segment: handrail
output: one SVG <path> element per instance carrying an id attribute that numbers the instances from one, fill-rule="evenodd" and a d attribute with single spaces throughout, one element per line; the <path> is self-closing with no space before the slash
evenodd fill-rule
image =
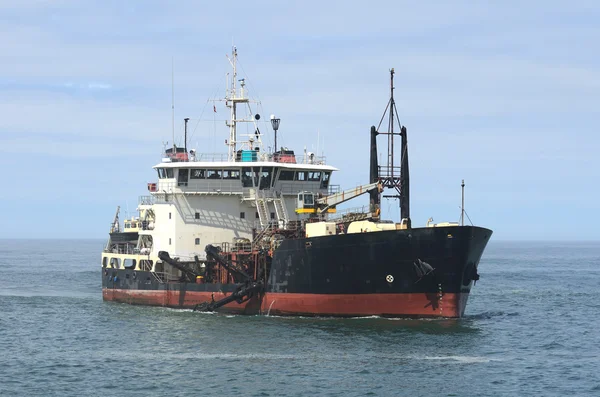
<path id="1" fill-rule="evenodd" d="M 316 193 L 320 192 L 324 190 L 328 190 L 329 189 L 321 186 L 321 182 L 315 182 L 305 182 L 301 184 L 295 183 L 282 183 L 281 186 L 280 193 L 288 195 L 293 194 L 297 194 L 301 192 L 307 191 L 311 191 Z"/>
<path id="2" fill-rule="evenodd" d="M 241 194 L 244 188 L 239 182 L 239 180 L 231 179 L 233 180 L 214 179 L 216 180 L 206 179 L 197 180 L 191 179 L 185 184 L 175 182 L 159 181 L 157 194 L 170 194 L 176 189 L 184 193 L 197 193 L 220 194 Z"/>
<path id="3" fill-rule="evenodd" d="M 152 274 L 157 281 L 161 284 L 165 283 L 165 281 L 167 273 L 165 272 L 159 272 L 151 271 L 150 273 Z M 161 275 L 160 277 L 158 276 Z"/>
<path id="4" fill-rule="evenodd" d="M 190 161 L 191 162 L 224 162 L 228 161 L 228 154 L 226 153 L 195 153 Z"/>
<path id="5" fill-rule="evenodd" d="M 364 206 L 348 208 L 347 209 L 339 210 L 333 215 L 329 215 L 328 220 L 332 221 L 341 220 L 345 217 L 352 215 L 360 217 L 370 215 L 369 210 L 369 205 L 364 205 Z"/>
<path id="6" fill-rule="evenodd" d="M 187 162 L 228 162 L 230 161 L 227 153 L 190 153 Z M 303 164 L 326 165 L 326 157 L 313 155 L 311 156 L 307 153 L 293 154 L 293 163 L 299 164 Z M 272 153 L 260 152 L 256 158 L 256 161 L 271 161 L 279 163 L 287 163 L 292 155 L 282 155 L 279 153 Z M 252 162 L 238 161 L 234 161 L 237 163 L 251 163 Z"/>

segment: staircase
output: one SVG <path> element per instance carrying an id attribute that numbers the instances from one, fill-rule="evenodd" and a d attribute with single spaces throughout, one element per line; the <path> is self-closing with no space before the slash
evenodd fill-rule
<path id="1" fill-rule="evenodd" d="M 263 228 L 255 237 L 253 241 L 252 242 L 252 247 L 259 245 L 264 238 L 269 237 L 272 235 L 273 229 L 269 228 Z"/>
<path id="2" fill-rule="evenodd" d="M 263 192 L 262 197 L 260 193 L 261 192 L 257 192 L 255 198 L 256 206 L 259 217 L 261 228 L 266 228 L 269 224 L 270 220 L 267 201 Z"/>
<path id="3" fill-rule="evenodd" d="M 287 226 L 289 220 L 288 217 L 284 199 L 281 193 L 278 197 L 276 192 L 273 201 L 274 205 L 279 228 L 285 229 Z"/>

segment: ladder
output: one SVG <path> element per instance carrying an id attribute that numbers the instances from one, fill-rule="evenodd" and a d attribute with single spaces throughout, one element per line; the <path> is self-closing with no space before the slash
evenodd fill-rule
<path id="1" fill-rule="evenodd" d="M 265 237 L 269 237 L 271 235 L 272 229 L 270 228 L 263 228 L 256 236 L 252 242 L 252 248 L 253 248 L 259 244 Z"/>
<path id="2" fill-rule="evenodd" d="M 257 211 L 259 215 L 259 219 L 261 228 L 265 228 L 269 225 L 269 221 L 270 221 L 267 203 L 265 196 L 261 196 L 260 191 L 256 193 L 255 199 Z"/>
<path id="3" fill-rule="evenodd" d="M 283 229 L 287 228 L 288 221 L 288 217 L 284 199 L 282 193 L 278 197 L 275 191 L 275 196 L 273 201 L 278 222 L 279 227 Z"/>

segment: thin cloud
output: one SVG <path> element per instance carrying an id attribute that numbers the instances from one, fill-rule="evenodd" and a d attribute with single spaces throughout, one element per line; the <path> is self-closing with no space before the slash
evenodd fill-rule
<path id="1" fill-rule="evenodd" d="M 104 83 L 94 82 L 90 82 L 92 83 L 88 83 L 87 88 L 91 90 L 110 90 L 112 87 L 112 85 Z"/>

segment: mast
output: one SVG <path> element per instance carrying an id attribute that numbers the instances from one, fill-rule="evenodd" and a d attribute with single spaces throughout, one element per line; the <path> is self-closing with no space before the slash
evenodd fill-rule
<path id="1" fill-rule="evenodd" d="M 400 180 L 400 205 L 401 219 L 406 219 L 409 227 L 411 227 L 410 212 L 410 199 L 409 169 L 408 152 L 407 141 L 407 130 L 405 126 L 401 126 L 401 157 Z"/>
<path id="2" fill-rule="evenodd" d="M 172 56 L 172 142 L 174 150 L 175 148 L 175 132 L 174 123 L 175 125 L 174 116 L 174 67 L 174 59 Z"/>
<path id="3" fill-rule="evenodd" d="M 377 155 L 377 142 L 376 138 L 378 133 L 374 125 L 373 127 L 372 125 L 370 133 L 370 171 L 369 182 L 372 183 L 379 181 L 379 169 Z M 380 193 L 377 188 L 369 192 L 370 196 L 370 212 L 375 213 L 380 207 Z"/>
<path id="4" fill-rule="evenodd" d="M 390 71 L 390 98 L 383 115 L 377 128 L 371 127 L 371 151 L 370 174 L 371 183 L 375 179 L 381 180 L 382 185 L 387 188 L 395 189 L 397 194 L 393 195 L 384 195 L 383 198 L 390 198 L 399 199 L 401 222 L 405 220 L 408 228 L 411 228 L 410 211 L 408 150 L 407 141 L 407 132 L 406 127 L 401 125 L 399 119 L 394 97 L 394 77 L 395 71 L 393 67 Z M 377 153 L 376 136 L 379 134 L 388 136 L 387 159 L 387 164 L 383 165 L 377 165 Z M 394 146 L 394 140 L 397 135 L 401 135 L 401 149 L 400 166 L 395 165 Z M 385 117 L 389 111 L 388 126 L 387 132 L 379 130 Z M 400 128 L 400 132 L 394 132 L 395 124 L 395 120 Z M 378 203 L 377 197 L 371 196 L 373 204 Z"/>
<path id="5" fill-rule="evenodd" d="M 464 226 L 464 212 L 465 214 L 464 205 L 464 189 L 465 185 L 464 180 L 463 178 L 461 185 L 461 226 Z"/>
<path id="6" fill-rule="evenodd" d="M 187 157 L 187 127 L 189 119 L 190 118 L 184 118 L 184 149 Z"/>
<path id="7" fill-rule="evenodd" d="M 394 108 L 395 104 L 394 99 L 394 86 L 393 81 L 395 72 L 393 67 L 390 70 L 390 107 L 389 122 L 388 149 L 388 163 L 390 174 L 390 178 L 393 179 L 394 175 L 394 134 Z"/>
<path id="8" fill-rule="evenodd" d="M 238 97 L 237 86 L 237 48 L 233 46 L 231 58 L 227 57 L 233 69 L 231 83 L 230 87 L 227 91 L 225 100 L 226 102 L 226 106 L 230 108 L 230 120 L 226 124 L 230 130 L 230 136 L 227 145 L 229 146 L 228 153 L 228 160 L 235 163 L 236 157 L 237 145 L 238 141 L 237 130 L 237 122 L 253 122 L 256 124 L 260 117 L 258 114 L 251 119 L 237 118 L 237 104 L 241 103 L 248 104 L 248 110 L 250 110 L 249 106 L 250 100 L 246 96 L 245 83 L 245 79 L 240 79 L 240 92 Z M 261 145 L 258 129 L 256 129 L 257 133 L 256 134 L 258 142 Z M 251 148 L 252 141 L 250 139 L 247 144 Z M 242 145 L 245 141 L 241 141 Z"/>
<path id="9" fill-rule="evenodd" d="M 237 51 L 236 47 L 233 48 L 232 59 L 233 57 L 232 64 L 233 70 L 231 90 L 232 101 L 231 112 L 230 139 L 230 151 L 229 155 L 231 161 L 235 158 L 237 133 L 236 128 L 236 114 L 237 110 L 235 101 L 236 95 L 237 66 Z"/>
<path id="10" fill-rule="evenodd" d="M 226 97 L 226 103 L 229 108 L 230 106 L 230 120 L 227 125 L 230 127 L 230 135 L 228 143 L 229 148 L 228 153 L 228 157 L 229 161 L 235 161 L 237 132 L 236 129 L 237 103 L 238 99 L 236 93 L 237 69 L 237 48 L 233 46 L 232 53 L 232 59 L 228 58 L 232 66 L 233 71 L 232 75 L 231 84 L 228 94 Z"/>

